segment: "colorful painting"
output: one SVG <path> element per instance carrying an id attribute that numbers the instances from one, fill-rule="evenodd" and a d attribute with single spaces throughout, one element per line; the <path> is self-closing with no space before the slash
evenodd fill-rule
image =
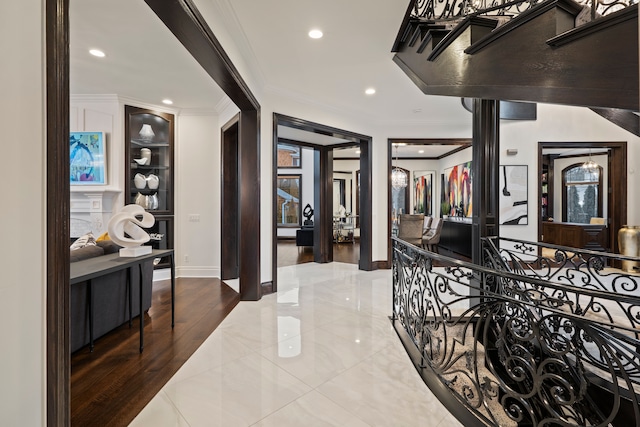
<path id="1" fill-rule="evenodd" d="M 414 200 L 414 213 L 419 214 L 424 214 L 429 216 L 433 216 L 433 196 L 432 198 L 434 179 L 434 172 L 424 171 L 414 171 L 413 174 Z"/>
<path id="2" fill-rule="evenodd" d="M 73 185 L 106 185 L 106 176 L 105 153 L 106 149 L 105 134 L 102 132 L 70 132 L 70 183 Z"/>
<path id="3" fill-rule="evenodd" d="M 441 215 L 453 216 L 472 217 L 472 176 L 471 161 L 469 161 L 444 170 L 442 178 L 441 211 Z"/>
<path id="4" fill-rule="evenodd" d="M 499 202 L 500 209 L 499 218 L 500 225 L 528 225 L 528 167 L 525 165 L 505 166 L 500 166 L 500 174 L 499 189 L 500 187 Z"/>

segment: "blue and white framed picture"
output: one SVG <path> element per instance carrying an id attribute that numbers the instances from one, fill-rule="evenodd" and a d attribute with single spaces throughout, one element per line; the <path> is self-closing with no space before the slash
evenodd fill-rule
<path id="1" fill-rule="evenodd" d="M 70 132 L 70 185 L 106 185 L 106 141 L 104 132 Z"/>

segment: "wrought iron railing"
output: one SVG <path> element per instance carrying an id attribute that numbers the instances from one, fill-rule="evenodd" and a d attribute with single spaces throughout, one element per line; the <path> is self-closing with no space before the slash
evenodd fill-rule
<path id="1" fill-rule="evenodd" d="M 457 20 L 470 16 L 484 15 L 503 16 L 515 16 L 543 2 L 544 0 L 505 1 L 497 0 L 412 0 L 411 13 L 411 18 L 430 21 Z M 574 0 L 579 4 L 592 10 L 592 16 L 603 16 L 625 8 L 637 3 L 637 0 Z"/>
<path id="2" fill-rule="evenodd" d="M 490 239 L 483 242 L 487 266 L 479 266 L 425 251 L 393 238 L 393 324 L 406 335 L 421 357 L 415 364 L 439 383 L 439 399 L 451 398 L 486 425 L 501 426 L 531 425 L 596 426 L 640 426 L 640 340 L 638 327 L 640 322 L 640 297 L 637 291 L 640 277 L 603 266 L 612 265 L 613 258 L 564 248 L 547 259 L 533 243 Z"/>

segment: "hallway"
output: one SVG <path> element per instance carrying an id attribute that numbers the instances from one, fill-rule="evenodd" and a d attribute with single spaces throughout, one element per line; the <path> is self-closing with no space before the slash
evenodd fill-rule
<path id="1" fill-rule="evenodd" d="M 322 265 L 311 263 L 279 268 L 279 293 L 263 297 L 259 302 L 241 302 L 164 387 L 130 425 L 135 426 L 348 426 L 456 426 L 460 425 L 428 390 L 414 369 L 387 318 L 391 311 L 391 270 L 359 271 L 356 265 L 335 262 Z"/>

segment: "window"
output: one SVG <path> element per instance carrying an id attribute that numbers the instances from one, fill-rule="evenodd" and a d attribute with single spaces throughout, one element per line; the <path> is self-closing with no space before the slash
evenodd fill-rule
<path id="1" fill-rule="evenodd" d="M 591 217 L 601 217 L 603 209 L 602 196 L 602 168 L 598 166 L 594 168 L 587 168 L 583 167 L 583 163 L 577 163 L 566 168 L 562 171 L 563 183 L 563 221 L 574 223 L 590 223 Z"/>
<path id="2" fill-rule="evenodd" d="M 301 224 L 301 204 L 300 200 L 301 192 L 301 175 L 278 175 L 277 180 L 277 214 L 276 223 L 278 227 L 299 227 Z"/>
<path id="3" fill-rule="evenodd" d="M 278 143 L 277 146 L 277 166 L 280 168 L 301 168 L 301 147 L 293 145 Z"/>

